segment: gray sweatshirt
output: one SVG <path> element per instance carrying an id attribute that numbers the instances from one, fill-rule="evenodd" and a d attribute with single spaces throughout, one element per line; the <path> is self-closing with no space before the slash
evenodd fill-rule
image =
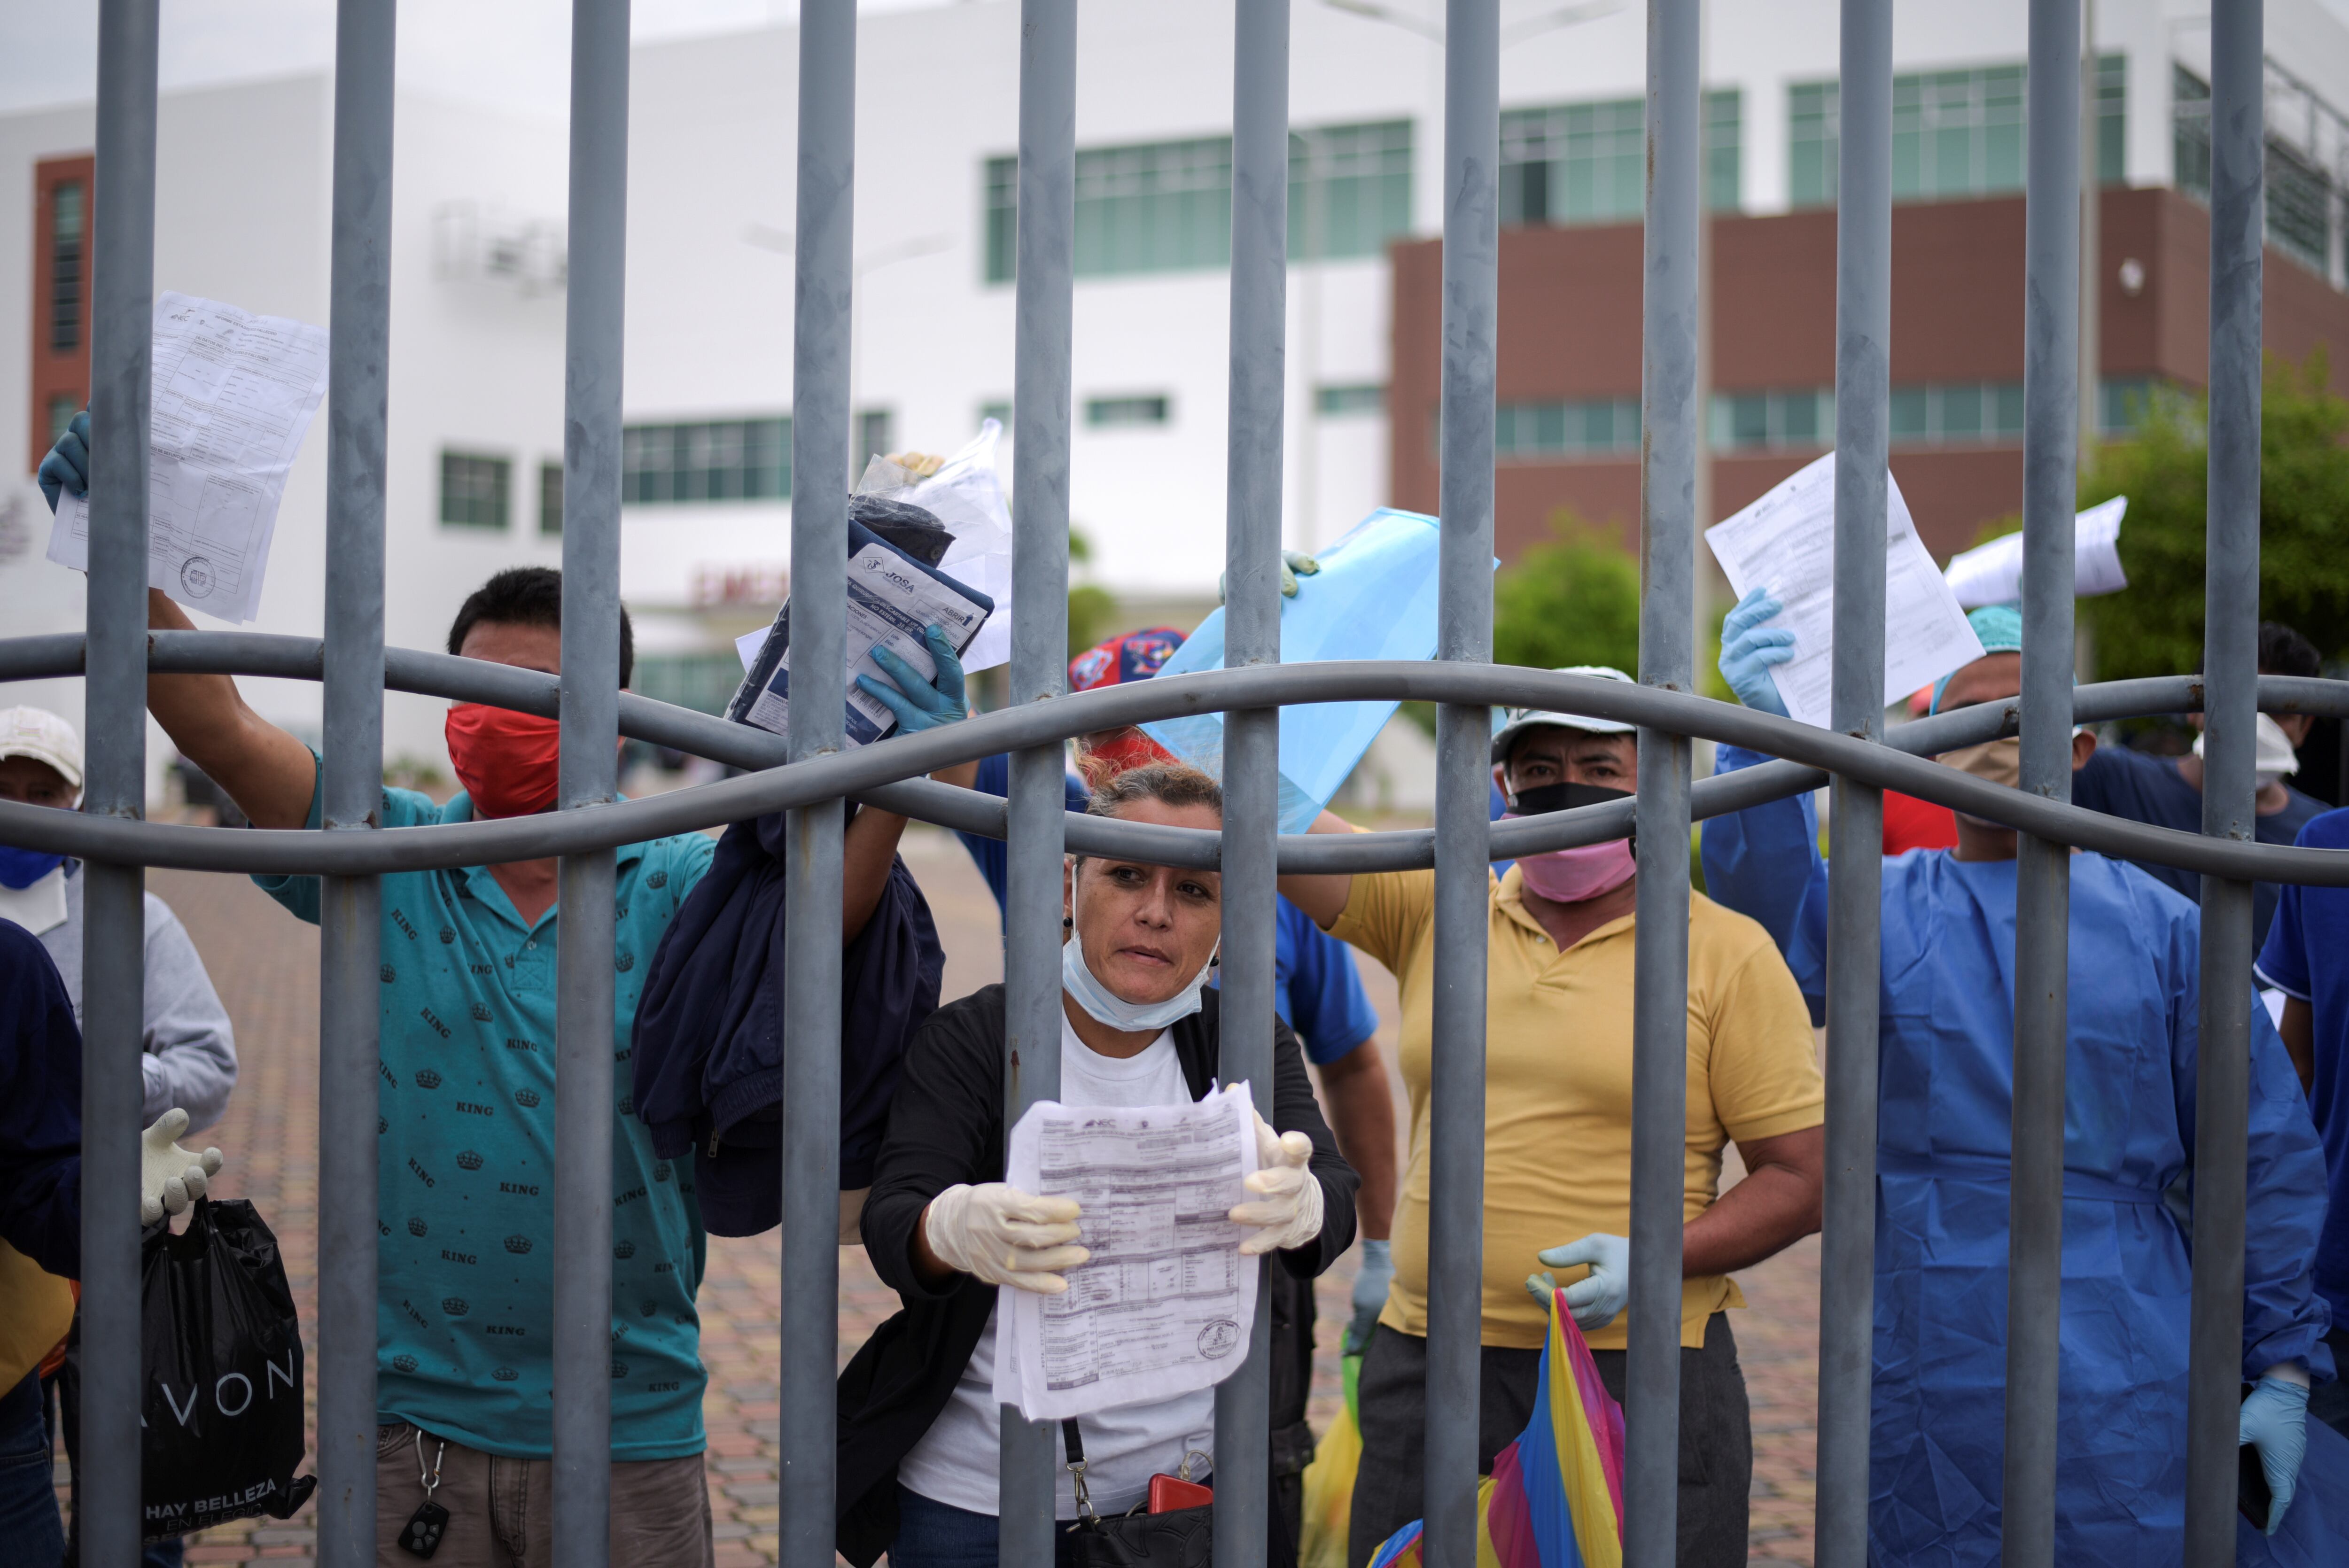
<path id="1" fill-rule="evenodd" d="M 168 904 L 150 892 L 144 899 L 143 1124 L 150 1124 L 174 1105 L 189 1112 L 191 1131 L 208 1127 L 222 1118 L 238 1073 L 232 1025 L 188 934 Z M 75 863 L 65 879 L 67 918 L 37 934 L 59 969 L 78 1023 L 82 1015 L 83 881 Z"/>

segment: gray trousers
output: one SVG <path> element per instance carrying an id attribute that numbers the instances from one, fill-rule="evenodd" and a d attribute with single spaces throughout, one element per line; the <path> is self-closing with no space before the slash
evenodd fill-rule
<path id="1" fill-rule="evenodd" d="M 1685 1568 L 1741 1568 L 1747 1559 L 1748 1496 L 1752 1471 L 1751 1413 L 1727 1315 L 1716 1312 L 1708 1321 L 1702 1348 L 1682 1350 L 1677 1561 Z M 1362 1448 L 1354 1493 L 1347 1557 L 1349 1568 L 1363 1568 L 1385 1538 L 1423 1514 L 1426 1342 L 1381 1325 L 1375 1332 L 1361 1368 L 1358 1391 Z M 1541 1350 L 1485 1346 L 1479 1377 L 1479 1474 L 1490 1474 L 1495 1454 L 1519 1435 L 1532 1416 Z M 1619 1401 L 1623 1398 L 1626 1352 L 1598 1349 L 1592 1353 L 1606 1388 Z"/>

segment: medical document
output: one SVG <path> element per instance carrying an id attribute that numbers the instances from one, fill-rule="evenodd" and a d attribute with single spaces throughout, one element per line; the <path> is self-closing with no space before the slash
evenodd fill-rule
<path id="1" fill-rule="evenodd" d="M 255 616 L 286 476 L 326 390 L 328 356 L 326 329 L 283 318 L 254 315 L 224 304 L 167 292 L 156 300 L 152 347 L 149 530 L 150 584 L 187 606 L 235 623 Z M 88 562 L 88 499 L 61 495 L 47 555 L 54 562 L 86 573 Z"/>
<path id="2" fill-rule="evenodd" d="M 2023 569 L 2023 535 L 2018 531 L 1953 556 L 1943 573 L 1960 604 L 1967 609 L 2021 601 Z M 2128 584 L 2117 553 L 2117 537 L 2127 504 L 2127 497 L 2116 497 L 2075 515 L 2074 597 L 2082 598 L 2118 592 Z"/>
<path id="3" fill-rule="evenodd" d="M 1707 530 L 1705 537 L 1739 598 L 1756 586 L 1766 586 L 1785 609 L 1772 624 L 1796 633 L 1793 658 L 1770 672 L 1792 718 L 1824 728 L 1831 726 L 1835 455 L 1830 451 L 1736 514 Z M 1921 542 L 1896 481 L 1888 474 L 1884 703 L 1888 706 L 1982 655 L 1983 650 L 1952 593 Z"/>
<path id="4" fill-rule="evenodd" d="M 1063 1419 L 1129 1404 L 1154 1402 L 1215 1385 L 1235 1369 L 1247 1354 L 1261 1264 L 1237 1252 L 1247 1230 L 1226 1218 L 1256 1163 L 1249 1098 L 1244 1089 L 1186 1104 L 1135 1109 L 1069 1109 L 1049 1100 L 1032 1106 L 1013 1129 L 1006 1180 L 1026 1192 L 1074 1198 L 1089 1263 L 1067 1272 L 1068 1291 L 1049 1296 L 1001 1286 L 997 1311 L 996 1398 L 1018 1406 L 1028 1420 Z"/>
<path id="5" fill-rule="evenodd" d="M 893 684 L 872 655 L 874 648 L 885 646 L 926 678 L 935 678 L 936 665 L 925 639 L 925 627 L 936 624 L 958 651 L 969 645 L 991 608 L 976 603 L 870 536 L 847 563 L 846 647 L 848 657 L 845 729 L 847 744 L 856 748 L 884 738 L 897 721 L 888 708 L 854 684 L 861 673 L 885 686 Z M 788 734 L 790 649 L 786 644 L 775 672 L 741 716 L 753 726 L 779 734 Z"/>

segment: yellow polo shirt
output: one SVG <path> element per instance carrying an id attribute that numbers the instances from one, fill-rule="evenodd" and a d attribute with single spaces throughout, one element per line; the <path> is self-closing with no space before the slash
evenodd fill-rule
<path id="1" fill-rule="evenodd" d="M 1634 917 L 1601 925 L 1561 954 L 1520 900 L 1521 873 L 1514 867 L 1492 886 L 1488 945 L 1483 1345 L 1536 1348 L 1546 1341 L 1546 1315 L 1523 1285 L 1541 1266 L 1535 1254 L 1592 1233 L 1629 1233 Z M 1761 924 L 1691 892 L 1684 1217 L 1692 1218 L 1716 1201 L 1723 1144 L 1784 1135 L 1824 1121 L 1824 1090 L 1806 1006 L 1789 971 Z M 1400 982 L 1402 1068 L 1411 1099 L 1411 1154 L 1393 1235 L 1394 1278 L 1381 1321 L 1406 1334 L 1425 1336 L 1434 880 L 1431 870 L 1353 876 L 1349 902 L 1332 933 L 1385 964 Z M 1711 1313 L 1745 1304 L 1733 1281 L 1717 1275 L 1688 1277 L 1683 1289 L 1682 1346 L 1699 1347 Z M 1623 1348 L 1628 1314 L 1586 1336 L 1595 1348 Z"/>

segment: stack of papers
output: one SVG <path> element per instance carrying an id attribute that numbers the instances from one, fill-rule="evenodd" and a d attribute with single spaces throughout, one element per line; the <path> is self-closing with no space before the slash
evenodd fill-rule
<path id="1" fill-rule="evenodd" d="M 1967 609 L 2021 601 L 2023 567 L 2023 536 L 2018 531 L 1952 557 L 1944 574 L 1959 603 Z M 2117 536 L 2127 503 L 2127 497 L 2117 497 L 2077 514 L 2075 524 L 2075 597 L 2089 597 L 2117 592 L 2128 586 L 2117 552 Z"/>
<path id="2" fill-rule="evenodd" d="M 168 292 L 156 300 L 152 346 L 149 540 L 150 583 L 182 604 L 241 624 L 254 618 L 278 511 L 290 468 L 326 387 L 328 335 L 319 327 L 283 318 L 257 316 L 223 304 Z M 61 495 L 47 552 L 48 559 L 77 571 L 88 570 L 88 498 Z"/>
<path id="3" fill-rule="evenodd" d="M 1785 608 L 1772 624 L 1795 630 L 1794 656 L 1770 672 L 1791 717 L 1816 727 L 1831 727 L 1834 560 L 1835 454 L 1830 451 L 1736 514 L 1707 530 L 1705 536 L 1738 598 L 1757 586 L 1766 587 Z M 1884 703 L 1887 707 L 1984 654 L 1953 593 L 1920 540 L 1899 489 L 1888 471 Z"/>
<path id="4" fill-rule="evenodd" d="M 1139 1109 L 1068 1108 L 1049 1100 L 1033 1105 L 1012 1130 L 1006 1181 L 1021 1191 L 1075 1199 L 1089 1263 L 1067 1272 L 1068 1291 L 1049 1296 L 1003 1286 L 999 1292 L 994 1394 L 1030 1420 L 1058 1420 L 1127 1405 L 1154 1402 L 1211 1387 L 1237 1368 L 1247 1354 L 1261 1264 L 1237 1250 L 1247 1231 L 1226 1217 L 1244 1197 L 1243 1179 L 1257 1167 L 1249 1098 L 1244 1088 L 1186 1104 Z"/>

